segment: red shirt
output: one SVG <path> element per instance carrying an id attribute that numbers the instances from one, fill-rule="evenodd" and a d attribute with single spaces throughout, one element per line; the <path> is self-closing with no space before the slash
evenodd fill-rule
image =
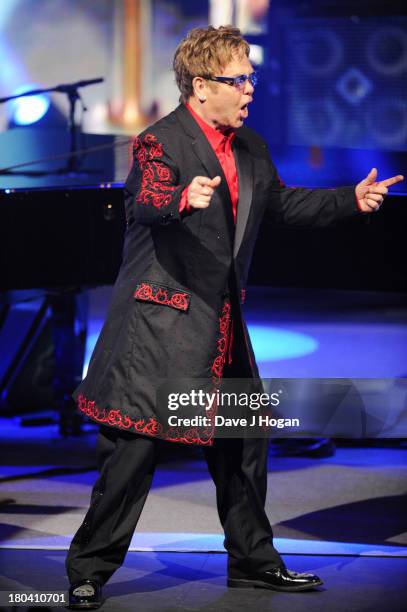
<path id="1" fill-rule="evenodd" d="M 236 221 L 238 198 L 238 181 L 235 160 L 232 149 L 232 144 L 235 134 L 233 130 L 229 130 L 223 133 L 207 124 L 192 108 L 187 102 L 186 107 L 189 111 L 204 133 L 215 153 L 225 175 L 232 203 L 232 209 L 234 221 Z M 187 194 L 188 186 L 183 190 L 178 211 L 182 212 L 185 209 L 188 213 L 190 208 L 187 202 Z"/>

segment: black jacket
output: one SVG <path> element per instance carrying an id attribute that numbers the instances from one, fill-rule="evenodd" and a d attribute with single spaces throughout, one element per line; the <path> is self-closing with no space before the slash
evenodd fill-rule
<path id="1" fill-rule="evenodd" d="M 168 426 L 169 409 L 156 402 L 156 389 L 163 380 L 187 377 L 212 380 L 213 384 L 219 384 L 227 354 L 228 328 L 233 317 L 233 361 L 239 366 L 238 376 L 258 378 L 254 356 L 241 308 L 249 266 L 260 226 L 266 218 L 290 224 L 325 226 L 357 212 L 353 186 L 334 190 L 287 188 L 280 181 L 263 139 L 250 129 L 243 127 L 237 130 L 233 145 L 238 175 L 239 192 L 236 226 L 233 221 L 231 200 L 224 174 L 215 154 L 201 129 L 185 106 L 180 107 L 144 131 L 134 142 L 134 162 L 125 186 L 125 202 L 127 223 L 122 264 L 115 286 L 109 312 L 91 359 L 87 375 L 74 394 L 81 411 L 100 423 L 177 442 L 193 444 L 212 444 L 213 430 L 202 428 L 177 428 Z M 222 178 L 207 209 L 194 209 L 190 214 L 179 213 L 179 202 L 183 190 L 196 175 Z M 270 261 L 270 266 L 278 265 L 277 261 Z"/>

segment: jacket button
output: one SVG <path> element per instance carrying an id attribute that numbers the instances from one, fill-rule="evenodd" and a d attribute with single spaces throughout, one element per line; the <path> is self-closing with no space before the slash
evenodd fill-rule
<path id="1" fill-rule="evenodd" d="M 162 215 L 161 219 L 161 223 L 164 224 L 169 223 L 172 217 L 174 216 L 173 213 L 170 213 L 166 215 Z"/>

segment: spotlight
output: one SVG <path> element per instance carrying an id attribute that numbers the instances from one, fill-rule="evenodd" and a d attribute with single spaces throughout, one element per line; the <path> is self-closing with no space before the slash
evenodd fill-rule
<path id="1" fill-rule="evenodd" d="M 36 123 L 42 119 L 49 109 L 50 101 L 48 97 L 44 94 L 36 95 L 19 98 L 11 102 L 10 103 L 10 119 L 14 125 L 30 125 Z M 24 93 L 31 90 L 38 89 L 40 86 L 33 84 L 27 84 L 16 89 L 13 93 L 16 95 Z"/>

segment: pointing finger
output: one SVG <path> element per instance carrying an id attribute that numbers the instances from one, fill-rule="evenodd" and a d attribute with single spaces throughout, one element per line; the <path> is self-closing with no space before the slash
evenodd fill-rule
<path id="1" fill-rule="evenodd" d="M 212 180 L 205 176 L 196 176 L 194 179 L 198 185 L 203 186 L 205 186 L 210 185 L 211 181 Z"/>
<path id="2" fill-rule="evenodd" d="M 402 175 L 399 175 L 395 176 L 379 182 L 379 184 L 388 187 L 392 185 L 396 184 L 404 180 L 404 176 Z"/>

